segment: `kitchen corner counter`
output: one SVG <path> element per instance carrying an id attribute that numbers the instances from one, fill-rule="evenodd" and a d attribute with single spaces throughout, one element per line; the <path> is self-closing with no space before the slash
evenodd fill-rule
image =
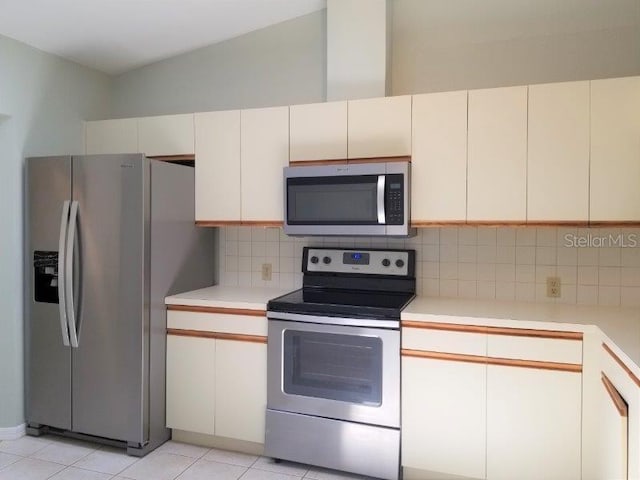
<path id="1" fill-rule="evenodd" d="M 418 296 L 402 312 L 402 320 L 502 327 L 533 329 L 549 329 L 564 331 L 601 332 L 611 341 L 606 343 L 625 360 L 630 360 L 634 365 L 636 373 L 640 373 L 640 308 L 533 303 L 470 299 L 427 297 Z"/>
<path id="2" fill-rule="evenodd" d="M 254 287 L 243 287 L 223 286 L 218 285 L 165 297 L 165 305 L 174 305 L 232 309 L 266 310 L 267 302 L 271 299 L 287 293 L 290 289 L 285 290 L 281 289 Z"/>

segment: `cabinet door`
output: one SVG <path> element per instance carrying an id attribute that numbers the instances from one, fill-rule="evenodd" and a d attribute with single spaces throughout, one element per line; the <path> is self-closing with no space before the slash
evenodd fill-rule
<path id="1" fill-rule="evenodd" d="M 591 81 L 591 168 L 590 191 L 590 221 L 636 221 L 640 220 L 640 136 L 640 76 L 614 79 L 597 80 Z"/>
<path id="2" fill-rule="evenodd" d="M 588 221 L 589 213 L 589 82 L 585 81 L 529 86 L 528 119 L 528 128 L 527 221 Z"/>
<path id="3" fill-rule="evenodd" d="M 272 108 L 241 110 L 241 215 L 243 221 L 266 222 L 283 222 L 283 167 L 288 166 L 289 152 L 289 118 L 288 107 L 274 107 Z"/>
<path id="4" fill-rule="evenodd" d="M 180 115 L 173 115 L 138 118 L 139 150 L 149 156 L 187 155 L 194 153 L 194 114 L 182 114 Z"/>
<path id="5" fill-rule="evenodd" d="M 458 475 L 465 478 L 485 478 L 486 416 L 486 365 L 430 359 L 402 357 L 402 465 L 428 472 L 423 473 L 425 480 L 429 478 L 438 479 L 450 475 Z"/>
<path id="6" fill-rule="evenodd" d="M 85 148 L 86 154 L 111 154 L 134 153 L 139 152 L 138 147 L 138 130 L 137 119 L 123 119 L 85 122 Z"/>
<path id="7" fill-rule="evenodd" d="M 603 377 L 600 392 L 600 434 L 599 438 L 600 446 L 599 452 L 600 468 L 596 478 L 609 479 L 627 479 L 628 427 L 628 406 L 620 394 L 610 382 Z"/>
<path id="8" fill-rule="evenodd" d="M 581 373 L 492 365 L 488 365 L 487 370 L 487 478 L 493 480 L 528 480 L 571 480 L 581 478 Z"/>
<path id="9" fill-rule="evenodd" d="M 338 159 L 347 159 L 347 101 L 290 106 L 290 161 L 304 161 Z"/>
<path id="10" fill-rule="evenodd" d="M 526 170 L 527 140 L 527 87 L 509 87 L 503 88 L 469 91 L 468 146 L 468 189 L 467 220 L 472 221 L 524 221 L 526 217 Z"/>
<path id="11" fill-rule="evenodd" d="M 348 158 L 366 158 L 375 157 L 406 156 L 411 155 L 411 96 L 398 96 L 348 101 Z"/>
<path id="12" fill-rule="evenodd" d="M 241 341 L 223 340 L 216 340 L 216 406 L 215 425 L 216 435 L 220 436 L 259 443 L 264 443 L 265 427 L 265 418 L 267 387 L 267 344 Z"/>
<path id="13" fill-rule="evenodd" d="M 167 340 L 166 415 L 167 427 L 182 430 L 214 435 L 215 389 L 215 340 L 210 339 L 168 335 Z"/>
<path id="14" fill-rule="evenodd" d="M 412 118 L 412 191 L 411 214 L 412 222 L 461 221 L 466 220 L 467 166 L 467 91 L 413 95 Z"/>
<path id="15" fill-rule="evenodd" d="M 197 160 L 195 164 L 195 212 L 196 220 L 205 221 L 241 221 L 240 196 L 241 181 L 240 174 L 240 110 L 202 113 L 195 114 L 195 152 Z"/>

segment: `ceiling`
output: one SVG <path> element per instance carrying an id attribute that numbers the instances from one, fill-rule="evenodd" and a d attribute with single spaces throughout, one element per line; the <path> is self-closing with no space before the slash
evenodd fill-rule
<path id="1" fill-rule="evenodd" d="M 172 56 L 238 36 L 248 32 L 326 8 L 326 0 L 54 0 L 0 0 L 0 35 L 10 37 L 47 52 L 52 53 L 92 68 L 114 75 Z"/>

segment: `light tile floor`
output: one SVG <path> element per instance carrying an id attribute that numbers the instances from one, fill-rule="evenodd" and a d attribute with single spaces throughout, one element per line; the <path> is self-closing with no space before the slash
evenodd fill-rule
<path id="1" fill-rule="evenodd" d="M 48 435 L 41 437 L 25 437 L 15 440 L 0 441 L 0 480 L 225 480 L 345 480 L 366 479 L 366 477 L 289 462 L 275 463 L 272 459 L 241 453 L 208 448 L 169 441 L 142 459 L 129 456 L 123 450 L 86 442 Z"/>

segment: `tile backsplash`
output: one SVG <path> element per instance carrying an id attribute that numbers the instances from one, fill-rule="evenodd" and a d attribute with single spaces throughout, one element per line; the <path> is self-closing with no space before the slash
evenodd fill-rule
<path id="1" fill-rule="evenodd" d="M 416 250 L 417 293 L 428 296 L 459 297 L 578 304 L 640 306 L 640 228 L 618 229 L 593 228 L 587 229 L 545 227 L 541 228 L 531 227 L 450 227 L 418 229 L 418 235 L 408 239 L 398 239 L 371 237 L 318 237 L 300 238 L 288 237 L 278 228 L 248 227 L 226 227 L 220 229 L 219 272 L 220 283 L 226 285 L 298 288 L 302 283 L 301 258 L 303 246 L 329 246 L 367 248 L 407 248 Z M 561 277 L 561 298 L 547 298 L 546 278 L 554 276 Z M 262 266 L 271 263 L 272 281 L 262 281 Z"/>

